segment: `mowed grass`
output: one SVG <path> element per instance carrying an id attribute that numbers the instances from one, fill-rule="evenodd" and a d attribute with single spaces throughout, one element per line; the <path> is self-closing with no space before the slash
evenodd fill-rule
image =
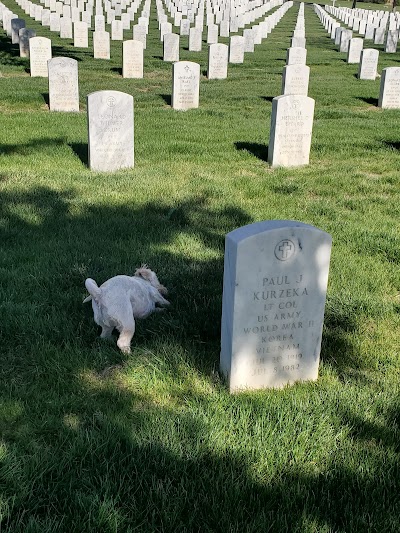
<path id="1" fill-rule="evenodd" d="M 272 98 L 280 94 L 282 69 L 299 8 L 296 3 L 254 54 L 247 54 L 243 65 L 229 65 L 228 80 L 206 80 L 207 52 L 189 53 L 183 37 L 180 56 L 201 64 L 200 109 L 181 113 L 170 108 L 172 65 L 163 63 L 153 5 L 143 81 L 121 78 L 121 43 L 112 43 L 112 61 L 93 60 L 90 50 L 77 49 L 52 34 L 53 55 L 73 57 L 79 60 L 81 113 L 73 114 L 49 112 L 47 79 L 29 78 L 29 66 L 2 31 L 0 94 L 0 211 L 1 429 L 0 462 L 0 530 L 8 533 L 109 532 L 398 532 L 400 520 L 400 360 L 400 233 L 400 111 L 377 109 L 379 82 L 357 80 L 357 65 L 346 65 L 345 54 L 338 53 L 310 6 L 305 8 L 308 61 L 311 71 L 309 95 L 317 102 L 309 167 L 271 170 L 266 161 Z M 218 372 L 224 247 L 224 234 L 242 225 L 266 219 L 292 219 L 312 224 L 333 235 L 333 244 L 319 380 L 282 389 L 230 395 Z M 171 309 L 138 324 L 130 356 L 121 355 L 114 343 L 101 343 L 90 306 L 82 304 L 86 276 L 100 283 L 115 274 L 131 272 L 146 261 L 170 290 Z M 86 94 L 101 89 L 116 89 L 135 96 L 135 168 L 111 174 L 90 172 L 87 167 Z M 42 36 L 51 35 L 20 11 L 12 0 L 2 0 Z M 399 54 L 385 54 L 380 46 L 379 69 L 399 65 Z"/>

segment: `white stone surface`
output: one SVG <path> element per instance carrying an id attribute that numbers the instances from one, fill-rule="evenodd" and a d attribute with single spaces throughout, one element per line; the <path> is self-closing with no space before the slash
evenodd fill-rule
<path id="1" fill-rule="evenodd" d="M 200 65 L 196 63 L 187 61 L 181 61 L 173 64 L 173 74 L 172 103 L 172 107 L 177 110 L 186 110 L 199 107 L 199 92 L 200 70 Z"/>
<path id="2" fill-rule="evenodd" d="M 309 84 L 310 68 L 306 65 L 288 65 L 284 67 L 282 77 L 282 95 L 286 95 L 290 94 L 295 95 L 308 95 L 308 88 Z"/>
<path id="3" fill-rule="evenodd" d="M 359 72 L 358 75 L 359 79 L 370 80 L 375 80 L 377 75 L 377 70 L 379 55 L 379 51 L 374 49 L 363 49 L 360 60 Z"/>
<path id="4" fill-rule="evenodd" d="M 57 57 L 48 61 L 49 96 L 49 103 L 50 111 L 75 112 L 79 112 L 79 96 L 78 73 L 78 62 L 73 59 L 65 57 Z"/>
<path id="5" fill-rule="evenodd" d="M 227 78 L 228 62 L 228 45 L 218 43 L 209 45 L 207 79 L 223 79 Z"/>
<path id="6" fill-rule="evenodd" d="M 199 28 L 195 27 L 191 27 L 193 28 L 190 28 L 189 39 L 189 51 L 198 52 L 202 51 L 202 32 Z"/>
<path id="7" fill-rule="evenodd" d="M 233 36 L 230 38 L 229 53 L 229 63 L 236 64 L 240 64 L 244 62 L 244 51 L 245 41 L 244 37 L 240 36 Z"/>
<path id="8" fill-rule="evenodd" d="M 283 95 L 274 98 L 272 102 L 272 107 L 271 124 L 268 151 L 268 162 L 274 167 L 279 166 L 286 167 L 307 165 L 309 162 L 315 101 L 307 96 L 295 95 Z"/>
<path id="9" fill-rule="evenodd" d="M 349 45 L 347 57 L 347 63 L 352 64 L 356 64 L 360 63 L 361 57 L 361 53 L 363 49 L 363 46 L 364 42 L 362 38 L 352 38 L 349 43 Z"/>
<path id="10" fill-rule="evenodd" d="M 307 49 L 300 47 L 294 47 L 292 48 L 288 48 L 287 51 L 287 55 L 286 64 L 289 65 L 295 64 L 300 65 L 305 65 L 306 63 L 307 53 Z"/>
<path id="11" fill-rule="evenodd" d="M 91 170 L 106 172 L 112 172 L 124 168 L 130 168 L 134 166 L 134 143 L 133 96 L 117 91 L 98 91 L 87 95 L 89 155 L 89 166 Z"/>
<path id="12" fill-rule="evenodd" d="M 52 58 L 51 40 L 47 38 L 43 37 L 33 37 L 29 39 L 30 73 L 32 77 L 48 77 L 48 69 L 47 62 Z"/>
<path id="13" fill-rule="evenodd" d="M 74 47 L 88 48 L 88 27 L 86 23 L 87 22 L 74 22 L 73 24 L 74 40 Z"/>
<path id="14" fill-rule="evenodd" d="M 380 93 L 378 102 L 378 106 L 382 108 L 393 109 L 400 109 L 400 67 L 388 67 L 382 70 L 381 80 L 380 87 Z"/>
<path id="15" fill-rule="evenodd" d="M 300 222 L 275 220 L 259 222 L 242 227 L 226 235 L 225 245 L 220 368 L 228 379 L 230 392 L 235 392 L 248 389 L 277 388 L 299 381 L 317 380 L 318 373 L 323 322 L 332 240 L 330 235 L 314 227 Z"/>
<path id="16" fill-rule="evenodd" d="M 103 59 L 110 60 L 110 33 L 105 31 L 99 31 L 101 30 L 93 32 L 93 55 L 95 59 Z"/>
<path id="17" fill-rule="evenodd" d="M 179 61 L 179 53 L 180 35 L 172 33 L 168 33 L 164 35 L 163 44 L 163 60 L 167 62 L 175 62 Z"/>
<path id="18" fill-rule="evenodd" d="M 132 40 L 128 40 L 123 42 L 123 78 L 136 78 L 138 79 L 143 78 L 144 72 L 144 60 L 143 43 L 139 41 Z"/>

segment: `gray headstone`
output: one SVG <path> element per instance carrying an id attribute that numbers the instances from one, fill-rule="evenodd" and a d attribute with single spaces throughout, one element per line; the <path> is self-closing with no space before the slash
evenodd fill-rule
<path id="1" fill-rule="evenodd" d="M 30 38 L 35 37 L 36 37 L 36 33 L 34 30 L 26 28 L 22 28 L 19 32 L 19 41 L 20 53 L 20 57 L 29 57 L 29 42 Z"/>
<path id="2" fill-rule="evenodd" d="M 397 48 L 398 36 L 398 30 L 391 30 L 393 31 L 388 31 L 386 35 L 385 50 L 386 53 L 395 53 Z"/>
<path id="3" fill-rule="evenodd" d="M 50 111 L 75 112 L 79 112 L 79 97 L 78 74 L 78 62 L 73 59 L 65 57 L 57 57 L 48 61 L 49 95 L 49 103 Z"/>
<path id="4" fill-rule="evenodd" d="M 99 91 L 89 94 L 87 99 L 89 154 L 89 167 L 93 170 L 105 172 L 112 172 L 124 168 L 130 168 L 134 166 L 134 139 L 133 96 L 117 91 Z"/>
<path id="5" fill-rule="evenodd" d="M 400 67 L 387 67 L 382 70 L 381 80 L 380 87 L 380 93 L 378 102 L 378 106 L 382 108 L 393 109 L 400 109 Z"/>
<path id="6" fill-rule="evenodd" d="M 172 100 L 172 107 L 177 110 L 186 110 L 199 107 L 199 92 L 200 70 L 200 65 L 196 63 L 187 61 L 181 61 L 173 64 L 173 77 Z"/>
<path id="7" fill-rule="evenodd" d="M 275 220 L 259 222 L 242 227 L 226 235 L 225 245 L 220 368 L 228 379 L 231 392 L 247 389 L 278 388 L 300 381 L 317 380 L 318 374 L 323 323 L 332 239 L 330 235 L 314 227 L 300 222 Z"/>
<path id="8" fill-rule="evenodd" d="M 143 58 L 143 44 L 141 41 L 129 40 L 123 42 L 123 78 L 143 78 L 144 63 Z"/>
<path id="9" fill-rule="evenodd" d="M 16 18 L 11 20 L 11 32 L 12 44 L 19 44 L 19 30 L 25 27 L 25 19 Z"/>
<path id="10" fill-rule="evenodd" d="M 339 50 L 341 52 L 348 52 L 350 40 L 352 39 L 352 32 L 353 31 L 344 29 L 341 33 L 340 37 Z"/>
<path id="11" fill-rule="evenodd" d="M 268 162 L 274 167 L 279 166 L 286 167 L 306 165 L 309 163 L 309 157 L 311 144 L 314 110 L 315 103 L 313 99 L 306 96 L 296 95 L 283 95 L 274 98 L 272 102 L 272 109 L 270 135 L 268 150 Z"/>

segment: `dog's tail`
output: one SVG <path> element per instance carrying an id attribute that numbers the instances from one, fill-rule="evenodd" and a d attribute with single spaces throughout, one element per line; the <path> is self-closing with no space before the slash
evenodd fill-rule
<path id="1" fill-rule="evenodd" d="M 101 290 L 93 279 L 89 278 L 88 277 L 85 281 L 85 286 L 88 291 L 90 295 L 84 299 L 83 303 L 89 302 L 93 299 L 96 301 L 100 300 L 99 299 L 101 294 Z"/>

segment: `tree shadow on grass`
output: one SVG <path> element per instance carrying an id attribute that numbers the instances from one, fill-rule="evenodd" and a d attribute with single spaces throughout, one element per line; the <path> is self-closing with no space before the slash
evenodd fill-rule
<path id="1" fill-rule="evenodd" d="M 34 139 L 28 142 L 21 144 L 7 144 L 0 145 L 0 154 L 10 155 L 17 154 L 26 156 L 31 155 L 40 151 L 47 150 L 51 152 L 53 151 L 55 146 L 63 146 L 66 142 L 66 138 L 43 138 L 41 139 Z M 42 94 L 43 98 L 46 95 Z"/>
<path id="2" fill-rule="evenodd" d="M 89 166 L 88 153 L 88 143 L 68 143 L 68 144 L 73 151 L 85 166 L 87 167 Z"/>
<path id="3" fill-rule="evenodd" d="M 172 105 L 172 95 L 168 94 L 161 94 L 159 95 L 169 107 L 170 106 Z"/>
<path id="4" fill-rule="evenodd" d="M 264 162 L 268 162 L 268 145 L 258 143 L 240 142 L 235 142 L 235 146 L 237 150 L 242 151 L 246 151 L 253 155 Z"/>
<path id="5" fill-rule="evenodd" d="M 361 97 L 356 97 L 357 99 L 362 101 L 370 105 L 377 107 L 378 105 L 378 98 L 370 97 L 365 97 L 359 96 Z"/>
<path id="6" fill-rule="evenodd" d="M 25 66 L 29 63 L 29 59 L 20 57 L 19 46 L 11 43 L 11 39 L 5 36 L 0 36 L 0 68 L 2 64 L 3 65 L 21 66 Z"/>

